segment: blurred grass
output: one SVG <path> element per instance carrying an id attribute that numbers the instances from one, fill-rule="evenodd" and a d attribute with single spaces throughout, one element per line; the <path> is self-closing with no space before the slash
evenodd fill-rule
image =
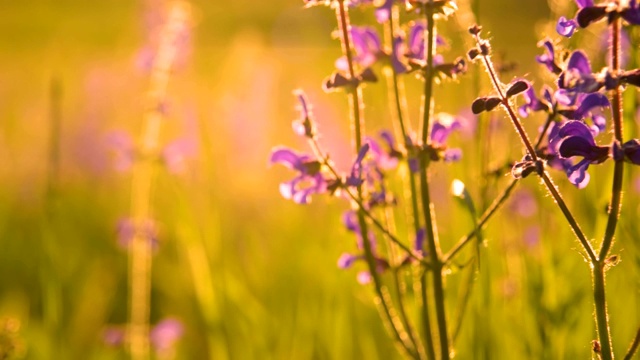
<path id="1" fill-rule="evenodd" d="M 302 10 L 300 1 L 193 2 L 197 13 L 190 56 L 171 79 L 169 111 L 163 140 L 194 137 L 200 146 L 186 173 L 178 177 L 162 172 L 154 187 L 154 208 L 160 227 L 160 247 L 153 261 L 152 322 L 170 315 L 183 321 L 187 330 L 178 345 L 176 358 L 251 359 L 399 359 L 378 318 L 369 288 L 356 284 L 354 271 L 339 271 L 335 265 L 340 252 L 354 250 L 354 241 L 341 226 L 338 215 L 347 205 L 317 197 L 311 206 L 299 207 L 279 197 L 277 184 L 292 175 L 286 169 L 266 167 L 271 146 L 286 143 L 303 150 L 305 144 L 290 131 L 290 121 L 296 117 L 292 89 L 304 87 L 313 103 L 325 144 L 341 167 L 349 166 L 349 140 L 342 95 L 323 94 L 319 87 L 340 52 L 328 33 L 334 28 L 330 10 Z M 145 43 L 144 18 L 155 2 L 97 1 L 89 3 L 69 1 L 0 2 L 0 156 L 0 318 L 18 319 L 22 357 L 29 359 L 125 359 L 125 351 L 104 345 L 101 336 L 106 326 L 127 322 L 127 258 L 116 242 L 116 221 L 128 215 L 130 177 L 113 170 L 105 138 L 113 130 L 125 130 L 137 138 L 144 105 L 147 76 L 135 67 L 135 54 Z M 588 358 L 594 334 L 588 268 L 558 211 L 530 178 L 525 185 L 537 198 L 538 213 L 526 219 L 503 210 L 486 230 L 488 247 L 483 250 L 483 265 L 457 347 L 458 357 L 499 359 Z M 609 307 L 617 352 L 624 350 L 640 322 L 638 302 L 640 251 L 637 244 L 637 192 L 626 193 L 618 245 L 614 249 L 624 260 L 608 274 Z M 531 60 L 549 14 L 544 1 L 487 1 L 482 23 L 493 37 L 496 51 L 521 64 L 517 74 L 538 72 Z M 465 163 L 436 167 L 435 179 L 441 239 L 446 249 L 468 230 L 467 217 L 446 195 L 452 178 L 461 178 L 477 194 L 477 185 L 467 171 L 478 171 L 471 141 L 461 136 L 453 140 L 465 149 Z M 555 174 L 588 234 L 602 234 L 609 179 L 606 164 L 592 170 L 592 184 L 580 193 Z M 438 111 L 454 112 L 467 106 L 474 96 L 470 78 L 438 87 Z M 61 86 L 60 172 L 50 172 L 51 86 L 56 80 Z M 386 90 L 380 85 L 365 89 L 370 132 L 388 126 Z M 521 154 L 509 125 L 498 119 L 494 165 Z M 541 241 L 529 247 L 523 243 L 523 229 L 539 224 Z M 464 30 L 448 22 L 441 31 L 454 42 L 467 41 Z M 448 277 L 450 303 L 456 302 L 460 271 Z M 409 99 L 415 119 L 420 98 L 417 94 Z M 458 56 L 465 50 L 455 45 L 446 56 Z M 408 91 L 418 90 L 420 83 L 408 78 Z M 541 118 L 526 123 L 533 133 Z M 507 179 L 499 178 L 498 189 Z"/>

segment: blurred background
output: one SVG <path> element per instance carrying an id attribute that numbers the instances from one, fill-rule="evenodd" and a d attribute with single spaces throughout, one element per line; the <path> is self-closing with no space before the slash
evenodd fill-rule
<path id="1" fill-rule="evenodd" d="M 293 177 L 288 168 L 267 165 L 271 148 L 280 144 L 307 151 L 306 143 L 291 131 L 291 121 L 298 117 L 293 89 L 304 89 L 312 102 L 324 145 L 340 168 L 347 170 L 352 157 L 345 97 L 339 93 L 325 94 L 320 86 L 340 55 L 339 42 L 330 36 L 336 25 L 333 11 L 323 7 L 304 9 L 301 0 L 192 1 L 191 25 L 170 78 L 160 140 L 169 166 L 158 166 L 151 197 L 157 244 L 153 255 L 151 325 L 174 322 L 176 336 L 155 350 L 158 358 L 199 359 L 393 359 L 401 357 L 379 319 L 370 287 L 358 284 L 355 270 L 339 270 L 335 263 L 342 252 L 355 250 L 355 239 L 343 227 L 339 215 L 349 207 L 344 200 L 315 196 L 311 205 L 301 206 L 280 197 L 277 184 Z M 35 359 L 127 359 L 118 337 L 127 321 L 128 307 L 126 220 L 130 215 L 132 144 L 140 139 L 149 83 L 149 61 L 168 2 L 157 0 L 35 1 L 0 1 L 0 346 L 0 357 Z M 521 184 L 512 200 L 489 225 L 483 257 L 485 272 L 478 279 L 456 348 L 460 358 L 588 358 L 594 337 L 589 270 L 557 209 L 532 177 Z M 480 21 L 491 39 L 497 60 L 518 65 L 503 81 L 525 74 L 538 85 L 548 79 L 532 59 L 543 51 L 535 45 L 547 35 L 555 39 L 554 22 L 559 13 L 572 16 L 574 2 L 480 0 Z M 640 323 L 638 227 L 634 220 L 638 213 L 633 171 L 629 173 L 618 245 L 613 249 L 623 260 L 609 275 L 609 305 L 616 351 L 625 349 Z M 472 228 L 467 215 L 448 196 L 451 179 L 459 178 L 478 196 L 479 161 L 473 130 L 452 136 L 452 144 L 464 150 L 463 162 L 434 167 L 435 199 L 443 245 L 447 249 Z M 554 174 L 588 234 L 603 234 L 610 170 L 606 164 L 593 171 L 590 187 L 577 192 L 559 172 Z M 437 112 L 460 113 L 474 100 L 474 79 L 484 74 L 472 65 L 467 76 L 437 87 Z M 510 125 L 499 116 L 492 120 L 492 167 L 522 157 Z M 390 126 L 390 111 L 383 82 L 365 88 L 367 128 L 370 135 Z M 450 45 L 443 54 L 447 60 L 464 55 L 470 44 L 466 30 L 473 18 L 463 11 L 440 28 Z M 420 104 L 420 81 L 407 76 L 407 91 L 415 126 Z M 570 45 L 589 44 L 589 54 L 599 54 L 598 30 L 591 30 Z M 454 268 L 448 282 L 452 318 L 460 278 Z M 353 11 L 354 24 L 374 23 L 372 9 Z M 490 182 L 489 200 L 507 183 L 506 170 Z M 530 117 L 526 125 L 533 134 L 544 118 Z M 483 78 L 480 83 L 485 94 L 491 91 Z"/>

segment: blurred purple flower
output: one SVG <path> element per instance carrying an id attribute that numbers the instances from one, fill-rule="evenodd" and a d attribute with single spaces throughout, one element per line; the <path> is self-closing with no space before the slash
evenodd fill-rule
<path id="1" fill-rule="evenodd" d="M 521 190 L 516 192 L 512 198 L 510 205 L 511 212 L 516 214 L 524 218 L 528 218 L 536 214 L 538 210 L 537 202 L 534 196 L 530 191 L 526 189 Z"/>
<path id="2" fill-rule="evenodd" d="M 396 168 L 399 160 L 404 156 L 396 147 L 395 141 L 390 131 L 384 130 L 379 133 L 379 137 L 382 139 L 382 143 L 386 146 L 383 148 L 377 141 L 371 138 L 367 138 L 367 142 L 370 146 L 371 154 L 378 167 L 382 170 L 390 170 Z"/>
<path id="3" fill-rule="evenodd" d="M 192 139 L 188 139 L 177 139 L 166 145 L 162 151 L 161 157 L 168 171 L 173 174 L 181 174 L 186 171 L 188 159 L 193 158 L 197 152 L 197 143 Z"/>
<path id="4" fill-rule="evenodd" d="M 370 283 L 372 279 L 371 275 L 369 271 L 360 271 L 357 275 L 357 280 L 360 284 L 365 285 Z"/>
<path id="5" fill-rule="evenodd" d="M 373 27 L 365 26 L 352 26 L 351 33 L 355 54 L 353 60 L 359 64 L 363 68 L 368 68 L 379 62 L 383 62 L 390 63 L 393 67 L 396 73 L 402 73 L 406 72 L 407 68 L 398 57 L 399 49 L 403 42 L 402 38 L 398 37 L 394 38 L 393 43 L 393 52 L 387 53 L 383 48 L 379 35 Z M 336 68 L 344 72 L 348 71 L 348 63 L 346 57 L 343 56 L 336 61 Z"/>
<path id="6" fill-rule="evenodd" d="M 536 55 L 536 61 L 541 64 L 546 66 L 549 71 L 555 74 L 560 74 L 563 70 L 555 63 L 555 54 L 554 47 L 551 41 L 547 39 L 538 44 L 538 46 L 543 46 L 545 49 L 545 53 L 541 55 Z"/>
<path id="7" fill-rule="evenodd" d="M 299 102 L 298 109 L 300 113 L 299 118 L 292 123 L 293 130 L 296 134 L 312 139 L 316 137 L 317 131 L 314 119 L 313 121 L 312 107 L 307 98 L 305 93 L 299 89 L 294 91 L 294 94 L 297 98 Z"/>
<path id="8" fill-rule="evenodd" d="M 461 149 L 457 148 L 447 148 L 446 141 L 452 132 L 461 128 L 461 122 L 457 117 L 444 113 L 440 113 L 435 116 L 430 135 L 431 145 L 443 152 L 442 157 L 445 162 L 459 161 L 463 155 Z"/>
<path id="9" fill-rule="evenodd" d="M 178 340 L 182 337 L 184 330 L 182 323 L 178 320 L 173 318 L 168 318 L 158 322 L 151 330 L 150 335 L 150 341 L 154 349 L 159 353 L 167 352 L 173 348 Z"/>
<path id="10" fill-rule="evenodd" d="M 345 181 L 345 185 L 349 186 L 353 186 L 355 187 L 360 186 L 363 182 L 363 174 L 364 172 L 362 163 L 365 157 L 369 150 L 370 146 L 367 142 L 361 147 L 355 160 L 352 166 L 350 174 L 347 177 Z"/>
<path id="11" fill-rule="evenodd" d="M 107 145 L 111 150 L 113 154 L 113 165 L 117 172 L 124 172 L 130 170 L 135 160 L 135 152 L 136 154 L 134 143 L 129 134 L 122 131 L 115 131 L 108 134 L 106 138 Z"/>
<path id="12" fill-rule="evenodd" d="M 311 200 L 311 195 L 325 192 L 327 188 L 327 184 L 321 173 L 321 164 L 310 155 L 298 154 L 290 149 L 282 147 L 277 147 L 272 150 L 270 161 L 271 165 L 279 163 L 289 168 L 298 172 L 298 174 L 293 180 L 286 182 L 280 184 L 280 191 L 285 199 L 290 199 L 299 204 L 308 204 Z"/>
<path id="13" fill-rule="evenodd" d="M 130 218 L 123 218 L 118 221 L 117 226 L 117 237 L 118 245 L 125 250 L 129 249 L 136 234 L 136 225 L 134 220 Z M 142 225 L 140 231 L 142 236 L 150 242 L 153 250 L 157 250 L 159 244 L 158 229 L 155 222 L 152 220 L 146 220 Z"/>
<path id="14" fill-rule="evenodd" d="M 353 210 L 350 210 L 343 213 L 342 219 L 345 226 L 348 230 L 356 235 L 356 242 L 359 254 L 343 253 L 339 258 L 337 264 L 340 269 L 349 269 L 356 261 L 365 260 L 364 249 L 364 245 L 362 240 L 361 229 L 358 223 L 357 213 Z M 369 231 L 368 238 L 372 255 L 376 263 L 376 270 L 380 273 L 385 271 L 390 266 L 387 260 L 378 256 L 377 255 L 375 238 L 373 233 Z M 360 281 L 360 274 L 358 277 L 360 283 L 367 283 Z"/>

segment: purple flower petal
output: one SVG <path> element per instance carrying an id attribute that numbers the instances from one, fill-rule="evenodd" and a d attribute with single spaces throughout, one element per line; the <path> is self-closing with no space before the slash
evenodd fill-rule
<path id="1" fill-rule="evenodd" d="M 568 178 L 571 183 L 580 189 L 585 188 L 588 184 L 590 180 L 590 176 L 587 171 L 589 164 L 588 160 L 585 159 L 580 162 L 574 166 L 570 167 L 567 171 Z"/>
<path id="2" fill-rule="evenodd" d="M 594 4 L 593 0 L 575 0 L 575 1 L 577 5 L 580 9 L 585 7 L 589 7 L 594 6 Z"/>
<path id="3" fill-rule="evenodd" d="M 580 50 L 577 50 L 572 53 L 567 64 L 567 69 L 574 69 L 578 70 L 582 74 L 591 74 L 591 67 L 588 58 L 584 52 Z"/>
<path id="4" fill-rule="evenodd" d="M 580 121 L 567 121 L 563 126 L 559 128 L 558 137 L 563 138 L 567 137 L 572 136 L 580 137 L 587 140 L 591 146 L 595 145 L 595 141 L 592 133 L 588 127 L 584 123 Z"/>
<path id="5" fill-rule="evenodd" d="M 593 108 L 602 107 L 609 107 L 610 103 L 607 97 L 600 93 L 590 93 L 579 99 L 580 104 L 574 113 L 574 119 L 578 120 L 584 118 Z"/>
<path id="6" fill-rule="evenodd" d="M 414 246 L 414 250 L 417 252 L 423 252 L 424 250 L 424 243 L 426 236 L 426 232 L 424 228 L 420 228 L 416 234 L 415 239 Z"/>
<path id="7" fill-rule="evenodd" d="M 567 37 L 571 37 L 575 31 L 576 27 L 577 29 L 577 24 L 575 20 L 571 19 L 567 19 L 566 17 L 562 16 L 558 19 L 558 21 L 556 27 L 556 29 L 557 33 L 563 36 Z"/>
<path id="8" fill-rule="evenodd" d="M 357 256 L 347 253 L 343 253 L 339 258 L 337 262 L 338 267 L 341 269 L 346 269 L 351 267 L 355 261 L 363 257 L 359 256 Z"/>
<path id="9" fill-rule="evenodd" d="M 383 23 L 389 20 L 391 15 L 391 10 L 393 3 L 394 0 L 386 0 L 384 3 L 375 10 L 375 16 L 378 23 Z"/>

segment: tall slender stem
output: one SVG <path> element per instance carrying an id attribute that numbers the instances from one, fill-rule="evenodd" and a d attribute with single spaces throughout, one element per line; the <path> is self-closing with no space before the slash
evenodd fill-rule
<path id="1" fill-rule="evenodd" d="M 139 151 L 140 158 L 134 164 L 132 177 L 131 204 L 131 215 L 135 231 L 131 245 L 129 263 L 130 293 L 129 348 L 132 359 L 144 360 L 149 358 L 149 328 L 151 253 L 151 241 L 148 227 L 150 226 L 152 185 L 155 174 L 155 161 L 159 148 L 159 140 L 161 125 L 163 118 L 162 107 L 166 94 L 170 72 L 178 51 L 178 38 L 187 25 L 189 14 L 189 7 L 184 2 L 175 2 L 171 7 L 168 20 L 160 36 L 160 44 L 152 67 L 149 94 L 149 107 L 144 116 L 142 135 Z"/>
<path id="2" fill-rule="evenodd" d="M 366 260 L 376 293 L 382 306 L 383 312 L 396 340 L 409 355 L 414 358 L 418 358 L 417 351 L 406 342 L 407 335 L 402 326 L 394 315 L 388 298 L 385 294 L 381 280 L 377 270 L 377 262 L 372 251 L 371 244 L 368 240 L 368 225 L 366 221 L 364 207 L 358 206 L 357 214 L 362 240 Z M 358 153 L 362 145 L 364 126 L 362 92 L 359 86 L 347 88 L 352 131 L 354 135 L 354 142 L 355 152 Z M 342 51 L 347 59 L 348 67 L 348 74 L 350 79 L 355 79 L 356 77 L 351 47 L 350 25 L 347 7 L 344 0 L 338 0 L 337 4 L 336 13 L 340 33 Z M 357 199 L 360 204 L 363 198 L 363 190 L 361 186 L 357 187 Z"/>
<path id="3" fill-rule="evenodd" d="M 598 335 L 601 348 L 602 360 L 613 359 L 613 354 L 606 300 L 605 283 L 605 274 L 607 267 L 606 261 L 613 242 L 620 212 L 622 200 L 622 187 L 624 172 L 624 162 L 617 159 L 614 168 L 612 190 L 609 205 L 607 223 L 597 262 L 592 265 L 595 307 Z M 610 22 L 610 37 L 611 41 L 610 54 L 610 69 L 615 75 L 620 69 L 621 18 L 617 17 Z M 612 92 L 612 100 L 611 98 L 614 136 L 613 144 L 623 142 L 623 130 L 622 113 L 623 109 L 621 88 L 617 86 Z"/>
<path id="4" fill-rule="evenodd" d="M 423 156 L 420 160 L 421 168 L 419 178 L 421 193 L 421 199 L 425 225 L 428 251 L 432 266 L 433 290 L 439 337 L 441 359 L 445 360 L 450 358 L 449 349 L 449 340 L 445 305 L 442 256 L 436 228 L 436 223 L 433 205 L 430 198 L 429 177 L 429 159 Z M 424 11 L 427 25 L 424 34 L 424 38 L 426 53 L 426 68 L 424 74 L 423 115 L 421 138 L 423 144 L 428 144 L 433 110 L 433 61 L 435 50 L 435 23 L 433 5 L 433 1 L 424 4 Z"/>
<path id="5" fill-rule="evenodd" d="M 410 122 L 405 117 L 405 110 L 407 106 L 404 94 L 404 87 L 402 82 L 398 75 L 397 71 L 393 66 L 389 66 L 389 70 L 386 72 L 387 82 L 389 89 L 390 98 L 392 98 L 392 105 L 395 109 L 395 117 L 402 141 L 407 149 L 409 145 L 409 140 Z M 435 353 L 431 329 L 431 325 L 429 313 L 429 308 L 426 293 L 426 279 L 423 273 L 415 284 L 417 291 L 421 293 L 421 313 L 425 350 L 426 354 L 429 359 L 435 359 Z M 406 161 L 409 169 L 408 174 L 408 179 L 409 191 L 411 202 L 411 212 L 414 234 L 417 235 L 420 230 L 420 217 L 418 201 L 418 193 L 415 175 L 411 170 L 409 163 L 411 158 L 407 157 Z M 385 27 L 385 40 L 394 58 L 397 56 L 394 44 L 395 34 L 399 19 L 398 12 L 398 7 L 394 4 L 391 11 L 390 18 Z"/>

